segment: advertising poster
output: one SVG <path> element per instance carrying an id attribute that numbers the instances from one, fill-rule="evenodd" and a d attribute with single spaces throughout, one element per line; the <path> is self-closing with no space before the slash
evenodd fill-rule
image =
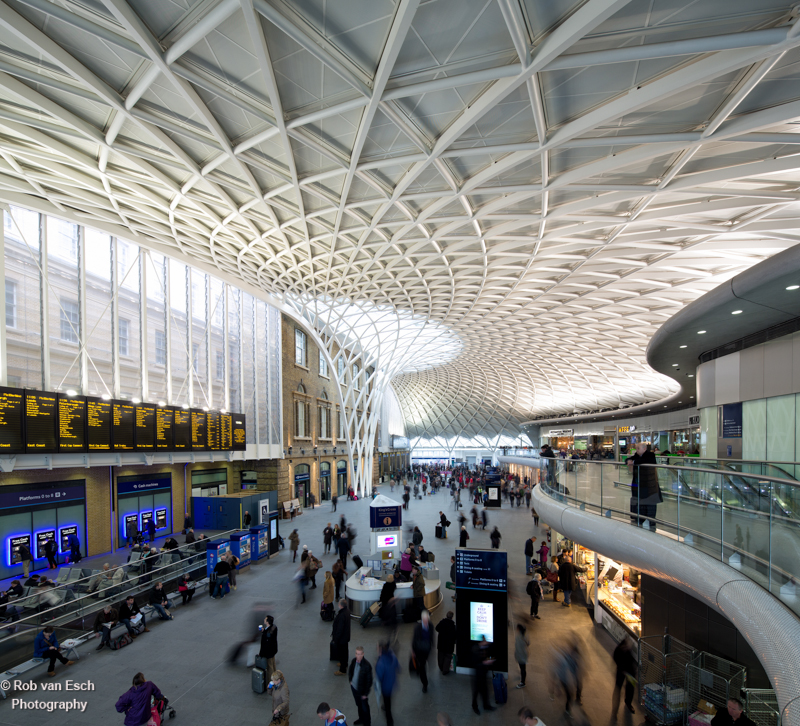
<path id="1" fill-rule="evenodd" d="M 51 539 L 55 541 L 56 535 L 56 531 L 53 529 L 37 532 L 36 535 L 36 553 L 35 555 L 36 559 L 41 559 L 46 557 L 45 550 L 45 544 Z"/>
<path id="2" fill-rule="evenodd" d="M 259 500 L 259 524 L 264 524 L 268 522 L 269 516 L 269 499 Z"/>
<path id="3" fill-rule="evenodd" d="M 277 521 L 278 520 L 274 519 L 270 521 L 270 539 L 273 540 L 277 538 Z"/>
<path id="4" fill-rule="evenodd" d="M 390 535 L 377 535 L 377 547 L 380 549 L 392 548 L 398 546 L 398 537 L 395 533 Z"/>
<path id="5" fill-rule="evenodd" d="M 485 636 L 486 642 L 493 642 L 493 604 L 481 602 L 470 602 L 470 640 L 475 641 L 481 641 Z"/>

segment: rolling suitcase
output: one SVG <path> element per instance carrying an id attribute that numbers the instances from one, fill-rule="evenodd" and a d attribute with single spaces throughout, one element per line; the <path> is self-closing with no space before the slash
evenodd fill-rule
<path id="1" fill-rule="evenodd" d="M 359 622 L 362 627 L 366 628 L 369 623 L 372 619 L 374 617 L 372 612 L 368 607 L 364 613 L 361 617 Z"/>
<path id="2" fill-rule="evenodd" d="M 500 705 L 506 703 L 508 695 L 507 688 L 507 684 L 502 673 L 494 673 L 492 680 L 495 702 Z"/>
<path id="3" fill-rule="evenodd" d="M 443 538 L 442 526 L 440 525 L 436 525 L 435 530 L 435 537 L 439 539 Z"/>
<path id="4" fill-rule="evenodd" d="M 262 668 L 254 667 L 251 672 L 251 680 L 253 692 L 260 694 L 264 693 L 266 690 L 266 671 Z"/>
<path id="5" fill-rule="evenodd" d="M 353 554 L 352 557 L 353 563 L 357 566 L 355 567 L 359 568 L 363 567 L 363 561 L 360 557 L 359 555 Z"/>

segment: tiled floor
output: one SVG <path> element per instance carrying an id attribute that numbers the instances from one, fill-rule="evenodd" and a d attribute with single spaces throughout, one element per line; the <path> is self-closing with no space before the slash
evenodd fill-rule
<path id="1" fill-rule="evenodd" d="M 240 574 L 237 592 L 217 602 L 201 596 L 190 606 L 177 610 L 174 622 L 154 622 L 151 633 L 143 634 L 133 644 L 117 652 L 84 647 L 81 661 L 69 669 L 58 665 L 55 679 L 33 678 L 40 690 L 14 693 L 0 705 L 0 725 L 62 726 L 122 723 L 123 717 L 113 710 L 117 698 L 130 686 L 133 675 L 139 671 L 159 686 L 177 710 L 176 726 L 215 726 L 220 723 L 265 724 L 270 720 L 271 696 L 252 693 L 248 667 L 227 665 L 226 657 L 235 643 L 250 634 L 253 609 L 265 607 L 275 616 L 279 631 L 278 667 L 285 673 L 291 695 L 291 724 L 317 724 L 316 707 L 323 700 L 342 710 L 352 722 L 358 717 L 347 680 L 333 675 L 336 666 L 328 660 L 331 625 L 318 617 L 323 574 L 318 575 L 319 590 L 311 591 L 307 604 L 298 606 L 296 586 L 290 581 L 295 570 L 288 549 Z M 404 669 L 392 704 L 397 726 L 435 725 L 437 711 L 447 712 L 455 725 L 467 722 L 493 724 L 516 723 L 516 712 L 526 704 L 549 726 L 566 722 L 561 697 L 550 700 L 551 648 L 574 635 L 580 639 L 586 667 L 583 695 L 585 713 L 592 724 L 605 726 L 609 722 L 613 675 L 611 636 L 592 622 L 584 606 L 576 605 L 569 610 L 546 599 L 540 610 L 542 619 L 529 626 L 531 644 L 526 688 L 517 691 L 518 671 L 511 665 L 508 703 L 478 717 L 471 710 L 470 678 L 460 675 L 441 676 L 431 660 L 429 693 L 422 695 L 420 683 L 406 671 L 412 625 L 399 625 L 399 657 Z M 491 526 L 497 525 L 503 536 L 502 545 L 508 550 L 512 588 L 510 610 L 515 617 L 526 612 L 528 603 L 513 596 L 525 587 L 523 541 L 534 533 L 532 518 L 526 508 L 491 512 Z M 357 527 L 356 553 L 368 555 L 368 501 L 342 502 L 334 515 L 328 503 L 294 520 L 303 542 L 330 568 L 334 555 L 322 557 L 322 528 L 343 513 Z M 439 511 L 450 503 L 446 492 L 412 503 L 404 522 L 419 525 L 425 537 L 424 545 L 435 553 L 446 575 L 457 539 L 437 540 L 432 536 Z M 363 629 L 353 620 L 350 652 L 353 657 L 356 645 L 364 645 L 368 659 L 374 664 L 376 645 L 384 631 L 379 624 Z M 88 702 L 84 713 L 19 709 L 11 698 L 49 702 L 76 700 Z M 90 692 L 42 692 L 43 681 L 65 686 L 67 678 L 94 686 Z M 472 547 L 489 547 L 489 533 L 470 529 Z M 371 701 L 374 726 L 383 726 L 385 719 L 373 696 Z M 452 603 L 446 590 L 444 603 L 433 615 L 437 623 Z M 280 522 L 284 538 L 292 531 L 291 522 Z M 510 660 L 513 664 L 513 639 L 510 635 Z M 632 718 L 620 713 L 621 724 Z M 638 711 L 632 720 L 641 722 Z M 388 486 L 381 491 L 391 497 Z"/>

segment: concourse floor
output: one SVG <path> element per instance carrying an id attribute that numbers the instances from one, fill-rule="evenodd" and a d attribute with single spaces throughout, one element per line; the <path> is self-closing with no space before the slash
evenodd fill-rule
<path id="1" fill-rule="evenodd" d="M 298 588 L 291 580 L 298 564 L 292 564 L 288 548 L 239 575 L 237 591 L 217 602 L 198 592 L 192 605 L 176 609 L 174 622 L 147 621 L 151 630 L 120 651 L 96 651 L 93 642 L 81 648 L 81 660 L 70 668 L 57 664 L 55 678 L 47 679 L 41 667 L 30 680 L 39 690 L 15 691 L 0 706 L 0 726 L 85 726 L 89 724 L 122 724 L 124 718 L 113 709 L 117 698 L 130 687 L 133 675 L 139 671 L 156 683 L 177 711 L 176 726 L 215 726 L 220 723 L 267 724 L 271 718 L 271 695 L 252 693 L 249 667 L 226 663 L 233 645 L 251 635 L 252 612 L 265 606 L 279 627 L 277 667 L 284 672 L 291 694 L 291 724 L 317 724 L 316 707 L 322 700 L 343 711 L 351 725 L 358 717 L 347 678 L 333 676 L 337 665 L 328 660 L 331 625 L 318 617 L 324 571 L 317 574 L 318 589 L 309 591 L 306 604 L 299 604 Z M 518 709 L 528 705 L 546 726 L 569 723 L 560 693 L 551 698 L 552 649 L 574 636 L 580 640 L 585 666 L 583 697 L 585 719 L 595 726 L 608 726 L 613 685 L 612 638 L 591 620 L 582 602 L 566 609 L 548 598 L 540 606 L 541 621 L 526 622 L 531 643 L 526 688 L 517 690 L 519 675 L 513 656 L 513 634 L 509 633 L 509 702 L 479 717 L 472 712 L 470 677 L 454 674 L 444 677 L 437 670 L 435 656 L 429 663 L 429 690 L 422 695 L 420 681 L 408 674 L 407 666 L 413 625 L 398 625 L 398 655 L 402 668 L 398 688 L 392 699 L 396 726 L 435 725 L 437 712 L 447 712 L 454 723 L 515 724 Z M 340 500 L 336 515 L 329 503 L 305 512 L 293 522 L 281 521 L 279 530 L 285 539 L 295 526 L 301 537 L 328 570 L 335 560 L 333 555 L 322 556 L 322 531 L 327 522 L 335 522 L 342 513 L 357 529 L 355 552 L 365 559 L 368 552 L 368 499 L 350 503 Z M 447 492 L 412 501 L 403 525 L 418 524 L 424 535 L 423 546 L 434 552 L 444 580 L 448 579 L 449 560 L 457 544 L 454 512 Z M 536 533 L 529 509 L 504 507 L 490 512 L 490 528 L 497 524 L 503 538 L 500 546 L 509 551 L 512 621 L 527 614 L 523 549 L 525 539 Z M 385 629 L 374 622 L 364 630 L 354 619 L 349 651 L 352 659 L 357 645 L 364 645 L 366 657 L 374 666 L 377 642 L 385 636 Z M 54 702 L 77 700 L 86 702 L 85 712 L 23 710 L 14 700 Z M 441 508 L 453 522 L 450 539 L 435 540 L 434 529 Z M 469 527 L 472 547 L 490 547 L 489 534 Z M 373 693 L 370 699 L 373 725 L 385 726 L 385 719 Z M 444 590 L 444 602 L 432 615 L 437 623 L 453 605 L 450 591 Z M 630 715 L 620 707 L 619 724 L 642 723 L 643 711 Z M 91 686 L 91 691 L 66 691 L 67 679 Z M 61 691 L 42 691 L 42 683 L 61 684 Z M 388 486 L 382 485 L 380 492 L 392 497 Z M 467 517 L 471 505 L 463 504 Z"/>

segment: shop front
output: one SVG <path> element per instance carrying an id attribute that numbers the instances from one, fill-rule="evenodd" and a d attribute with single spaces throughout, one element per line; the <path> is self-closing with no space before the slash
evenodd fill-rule
<path id="1" fill-rule="evenodd" d="M 294 470 L 294 482 L 295 492 L 294 496 L 300 503 L 303 508 L 309 507 L 310 481 L 310 466 L 306 464 L 298 464 Z"/>
<path id="2" fill-rule="evenodd" d="M 320 499 L 326 501 L 331 499 L 331 464 L 328 462 L 320 462 Z"/>
<path id="3" fill-rule="evenodd" d="M 574 448 L 575 439 L 574 438 L 574 429 L 571 428 L 567 429 L 550 429 L 545 436 L 546 440 L 542 443 L 548 443 L 555 452 L 562 451 L 571 452 Z"/>
<path id="4" fill-rule="evenodd" d="M 336 492 L 338 496 L 346 496 L 348 489 L 347 483 L 348 471 L 348 465 L 346 460 L 339 460 L 337 463 L 337 487 Z"/>

